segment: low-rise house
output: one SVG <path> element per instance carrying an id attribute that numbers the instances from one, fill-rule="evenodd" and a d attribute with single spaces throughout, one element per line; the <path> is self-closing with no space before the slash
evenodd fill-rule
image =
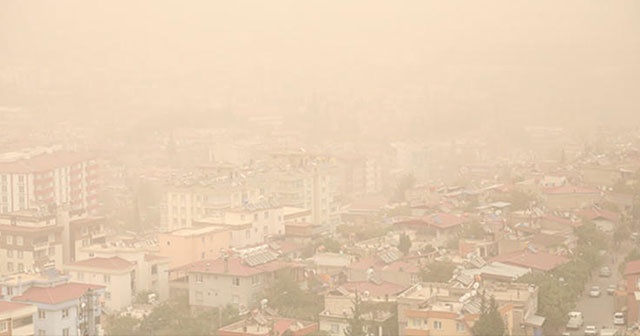
<path id="1" fill-rule="evenodd" d="M 556 209 L 579 209 L 594 204 L 602 198 L 602 194 L 598 189 L 587 187 L 566 185 L 559 187 L 544 189 L 543 195 L 549 208 Z"/>
<path id="2" fill-rule="evenodd" d="M 31 287 L 21 295 L 13 298 L 14 302 L 30 304 L 37 307 L 37 315 L 34 322 L 35 336 L 53 335 L 74 336 L 89 334 L 97 334 L 100 329 L 100 321 L 101 315 L 100 302 L 104 290 L 104 286 L 73 283 L 67 283 L 51 287 Z"/>
<path id="3" fill-rule="evenodd" d="M 266 288 L 269 283 L 279 276 L 292 276 L 296 279 L 300 278 L 303 271 L 299 265 L 278 260 L 278 254 L 270 249 L 263 247 L 249 252 L 243 255 L 223 257 L 217 259 L 200 261 L 172 270 L 172 290 L 187 290 L 189 295 L 189 304 L 193 306 L 210 307 L 218 307 L 232 304 L 241 310 L 245 310 L 260 300 L 257 296 Z"/>
<path id="4" fill-rule="evenodd" d="M 626 289 L 627 305 L 626 303 L 627 311 L 627 322 L 630 326 L 640 320 L 640 260 L 635 260 L 627 263 L 625 267 L 624 274 Z"/>
<path id="5" fill-rule="evenodd" d="M 494 297 L 505 323 L 506 331 L 510 335 L 528 325 L 538 333 L 545 319 L 537 315 L 538 288 L 531 285 L 515 283 L 493 283 L 476 286 L 472 288 L 457 288 L 449 284 L 437 283 L 421 283 L 415 285 L 398 296 L 398 320 L 400 335 L 473 335 L 471 329 L 481 314 L 481 294 L 487 298 Z"/>
<path id="6" fill-rule="evenodd" d="M 350 281 L 366 281 L 377 280 L 384 281 L 403 286 L 409 286 L 419 281 L 420 269 L 417 265 L 407 261 L 401 260 L 402 255 L 401 252 L 394 248 L 391 248 L 380 252 L 377 256 L 364 258 L 357 261 L 348 266 L 347 271 L 347 276 Z"/>
<path id="7" fill-rule="evenodd" d="M 274 316 L 270 316 L 256 309 L 256 310 L 249 312 L 247 317 L 243 320 L 222 327 L 217 331 L 217 335 L 222 336 L 268 336 L 272 335 L 285 336 L 304 336 L 314 334 L 318 329 L 318 323 Z"/>
<path id="8" fill-rule="evenodd" d="M 68 272 L 73 281 L 86 284 L 101 285 L 105 287 L 104 298 L 105 307 L 110 310 L 119 311 L 131 305 L 132 299 L 136 294 L 136 281 L 135 264 L 119 257 L 113 257 L 109 258 L 94 258 L 78 261 L 64 266 L 64 270 Z"/>
<path id="9" fill-rule="evenodd" d="M 157 255 L 159 251 L 157 239 L 149 238 L 151 239 L 124 239 L 108 242 L 104 244 L 87 246 L 82 248 L 79 256 L 80 260 L 95 258 L 108 258 L 119 257 L 135 264 L 135 287 L 137 291 L 151 291 L 158 295 L 159 300 L 166 300 L 169 296 L 169 268 L 170 258 Z"/>
<path id="10" fill-rule="evenodd" d="M 360 304 L 367 307 L 361 307 L 361 311 L 368 311 L 361 316 L 370 328 L 369 334 L 377 336 L 398 334 L 395 325 L 395 316 L 393 308 L 397 295 L 407 288 L 407 287 L 385 282 L 359 281 L 361 282 L 347 282 L 332 290 L 325 294 L 325 302 L 324 309 L 319 316 L 319 329 L 325 332 L 332 336 L 342 336 L 349 325 L 349 319 L 353 318 L 353 311 L 357 294 L 360 301 Z"/>
<path id="11" fill-rule="evenodd" d="M 523 250 L 505 254 L 494 257 L 491 261 L 501 262 L 502 263 L 531 269 L 535 272 L 549 272 L 560 266 L 569 262 L 569 258 L 562 256 L 555 255 L 545 252 L 539 251 L 529 248 Z"/>
<path id="12" fill-rule="evenodd" d="M 34 335 L 34 317 L 37 312 L 37 307 L 33 305 L 13 302 L 0 301 L 0 335 L 5 336 L 27 336 Z"/>
<path id="13" fill-rule="evenodd" d="M 583 209 L 579 212 L 579 216 L 583 218 L 588 222 L 592 223 L 601 231 L 605 233 L 612 234 L 620 222 L 620 215 L 617 213 L 609 210 L 603 209 L 597 206 L 593 206 L 588 208 Z"/>

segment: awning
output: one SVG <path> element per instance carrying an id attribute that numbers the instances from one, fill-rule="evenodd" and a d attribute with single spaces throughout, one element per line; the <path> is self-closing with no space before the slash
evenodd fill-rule
<path id="1" fill-rule="evenodd" d="M 542 327 L 546 319 L 547 318 L 540 316 L 536 315 L 532 315 L 525 319 L 525 321 L 524 324 L 536 327 Z"/>

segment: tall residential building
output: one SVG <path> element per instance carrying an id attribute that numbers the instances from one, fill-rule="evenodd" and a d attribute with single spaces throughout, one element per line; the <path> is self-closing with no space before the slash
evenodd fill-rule
<path id="1" fill-rule="evenodd" d="M 97 197 L 98 189 L 97 164 L 95 159 L 88 155 L 74 152 L 62 151 L 56 151 L 50 148 L 38 148 L 27 151 L 0 154 L 0 213 L 4 213 L 33 208 L 53 208 L 60 205 L 68 206 L 72 215 L 95 212 L 99 206 Z"/>

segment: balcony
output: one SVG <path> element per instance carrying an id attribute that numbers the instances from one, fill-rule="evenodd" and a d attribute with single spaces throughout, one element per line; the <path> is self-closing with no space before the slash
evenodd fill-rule
<path id="1" fill-rule="evenodd" d="M 43 241 L 45 242 L 33 242 L 32 245 L 34 251 L 45 250 L 49 247 L 49 245 L 48 241 Z"/>
<path id="2" fill-rule="evenodd" d="M 103 231 L 93 231 L 89 232 L 91 239 L 96 239 L 106 237 L 107 234 L 106 231 L 102 230 Z"/>

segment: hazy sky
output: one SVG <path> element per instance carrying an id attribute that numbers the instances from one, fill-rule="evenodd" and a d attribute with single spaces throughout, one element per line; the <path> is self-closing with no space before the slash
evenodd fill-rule
<path id="1" fill-rule="evenodd" d="M 444 1 L 276 1 L 0 1 L 0 85 L 13 90 L 17 77 L 36 82 L 48 90 L 57 90 L 96 110 L 115 101 L 140 106 L 227 106 L 243 113 L 302 113 L 309 110 L 310 101 L 319 101 L 331 112 L 387 115 L 391 113 L 459 116 L 458 120 L 470 115 L 507 118 L 533 115 L 572 120 L 583 114 L 594 120 L 636 112 L 640 97 L 640 1 L 513 1 Z"/>

